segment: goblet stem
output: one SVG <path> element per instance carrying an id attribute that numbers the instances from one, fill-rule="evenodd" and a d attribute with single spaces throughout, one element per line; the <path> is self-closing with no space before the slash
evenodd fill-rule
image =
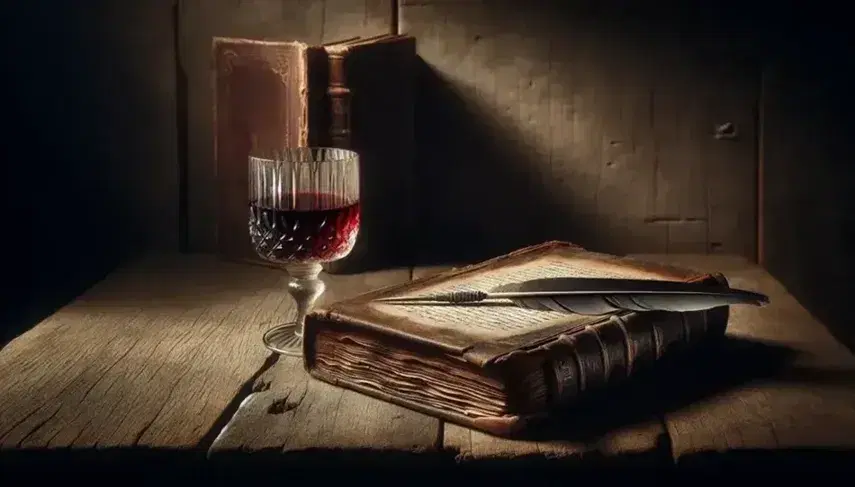
<path id="1" fill-rule="evenodd" d="M 306 315 L 310 312 L 317 300 L 325 290 L 325 285 L 323 281 L 319 279 L 319 275 L 322 270 L 321 264 L 317 263 L 305 263 L 303 264 L 288 264 L 285 268 L 289 275 L 289 279 L 287 287 L 289 293 L 294 299 L 297 307 L 295 336 L 302 338 L 305 324 Z"/>

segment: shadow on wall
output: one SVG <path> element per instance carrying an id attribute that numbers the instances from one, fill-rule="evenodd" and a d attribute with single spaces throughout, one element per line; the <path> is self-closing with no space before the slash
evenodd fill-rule
<path id="1" fill-rule="evenodd" d="M 517 248 L 555 238 L 570 239 L 579 244 L 593 246 L 593 221 L 569 213 L 547 194 L 543 186 L 542 176 L 528 158 L 532 157 L 513 131 L 511 122 L 480 103 L 471 89 L 453 83 L 420 59 L 417 76 L 416 103 L 418 110 L 415 124 L 417 152 L 414 180 L 417 194 L 416 226 L 419 244 L 418 265 L 465 262 L 483 259 L 505 253 Z"/>
<path id="2" fill-rule="evenodd" d="M 708 123 L 719 115 L 714 105 L 737 105 L 738 116 L 753 120 L 753 102 L 742 91 L 756 97 L 754 73 L 746 74 L 733 66 L 754 68 L 754 54 L 749 47 L 718 41 L 724 26 L 748 33 L 747 20 L 738 25 L 695 13 L 687 21 L 658 7 L 655 13 L 634 9 L 565 8 L 552 1 L 540 1 L 543 11 L 527 8 L 514 12 L 508 2 L 486 8 L 481 4 L 441 3 L 402 6 L 403 28 L 419 37 L 422 59 L 417 80 L 415 177 L 420 265 L 477 260 L 548 239 L 568 240 L 595 250 L 614 253 L 708 251 L 709 232 L 709 209 L 722 198 L 710 200 L 706 186 L 720 184 L 720 178 L 736 178 L 743 187 L 753 187 L 748 150 L 709 150 Z M 720 220 L 735 218 L 754 204 L 748 189 L 719 212 Z M 728 250 L 738 254 L 744 243 L 753 250 L 752 238 L 731 236 Z M 717 166 L 736 159 L 741 172 L 728 172 L 731 166 Z M 721 235 L 738 224 L 719 224 Z M 709 101 L 724 92 L 727 103 Z M 736 89 L 727 90 L 728 82 L 736 83 Z"/>
<path id="3" fill-rule="evenodd" d="M 855 179 L 852 157 L 851 135 L 855 129 L 851 114 L 855 106 L 852 91 L 852 61 L 847 61 L 831 32 L 791 49 L 776 69 L 767 76 L 765 87 L 765 110 L 767 117 L 764 140 L 766 173 L 765 236 L 765 264 L 772 274 L 849 348 L 855 351 L 855 325 L 851 316 L 851 297 L 855 291 L 852 276 L 855 265 L 855 201 L 851 194 Z"/>

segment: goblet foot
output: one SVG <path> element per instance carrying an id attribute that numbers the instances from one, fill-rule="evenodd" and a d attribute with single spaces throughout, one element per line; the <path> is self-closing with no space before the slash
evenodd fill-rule
<path id="1" fill-rule="evenodd" d="M 302 356 L 302 331 L 297 322 L 290 322 L 272 328 L 266 331 L 263 336 L 263 342 L 266 348 L 276 353 L 288 356 L 293 356 L 297 357 Z"/>
<path id="2" fill-rule="evenodd" d="M 325 287 L 324 283 L 318 277 L 322 269 L 319 263 L 312 262 L 308 263 L 297 263 L 285 265 L 289 275 L 288 286 L 288 292 L 295 301 L 296 309 L 296 321 L 280 325 L 269 330 L 263 335 L 263 341 L 266 347 L 273 352 L 285 355 L 298 357 L 303 355 L 302 349 L 303 343 L 302 339 L 306 316 L 318 298 L 323 294 Z"/>

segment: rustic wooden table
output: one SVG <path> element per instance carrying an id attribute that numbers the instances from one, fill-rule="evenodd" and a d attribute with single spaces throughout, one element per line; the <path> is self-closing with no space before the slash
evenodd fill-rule
<path id="1" fill-rule="evenodd" d="M 313 459 L 397 462 L 411 461 L 445 465 L 531 462 L 553 464 L 613 461 L 664 466 L 739 457 L 739 452 L 753 451 L 752 461 L 774 452 L 855 449 L 855 357 L 839 343 L 766 271 L 737 257 L 671 255 L 645 258 L 723 272 L 735 286 L 759 290 L 771 296 L 772 304 L 767 308 L 734 307 L 729 328 L 733 349 L 705 372 L 708 378 L 744 371 L 744 379 L 713 390 L 697 390 L 696 384 L 682 384 L 684 399 L 662 402 L 657 411 L 582 440 L 571 435 L 551 441 L 514 441 L 495 438 L 308 378 L 299 359 L 271 356 L 260 343 L 261 332 L 295 313 L 281 271 L 222 262 L 210 256 L 150 257 L 122 268 L 0 351 L 0 447 L 5 458 L 38 460 L 53 451 L 97 460 L 118 451 L 131 458 L 145 450 L 176 458 L 186 454 L 207 464 L 264 458 L 278 465 L 305 464 Z M 334 300 L 440 270 L 418 267 L 348 276 L 323 276 L 328 285 L 324 300 Z"/>

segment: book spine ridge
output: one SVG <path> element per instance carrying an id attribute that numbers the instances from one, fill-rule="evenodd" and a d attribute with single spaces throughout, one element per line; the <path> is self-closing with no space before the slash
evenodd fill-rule
<path id="1" fill-rule="evenodd" d="M 682 313 L 634 313 L 622 316 L 614 316 L 606 322 L 588 327 L 576 333 L 561 336 L 542 347 L 547 358 L 544 363 L 551 407 L 567 405 L 594 390 L 607 387 L 631 377 L 639 371 L 649 367 L 666 356 L 678 351 L 694 347 L 716 335 L 723 334 L 724 327 L 719 325 L 727 308 L 702 312 Z"/>
<path id="2" fill-rule="evenodd" d="M 329 83 L 327 94 L 329 99 L 331 115 L 329 136 L 333 147 L 349 149 L 351 140 L 350 133 L 350 103 L 351 91 L 347 86 L 345 76 L 345 58 L 346 50 L 328 49 L 329 61 Z"/>

